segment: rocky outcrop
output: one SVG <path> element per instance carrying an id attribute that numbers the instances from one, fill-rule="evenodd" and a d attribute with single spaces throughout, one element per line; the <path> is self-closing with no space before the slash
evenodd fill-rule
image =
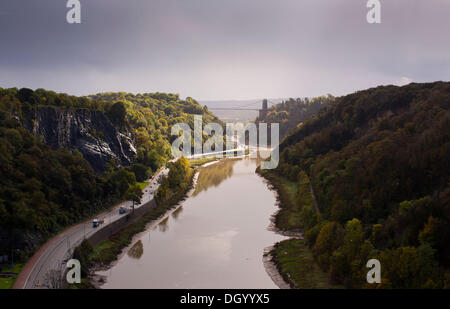
<path id="1" fill-rule="evenodd" d="M 131 134 L 127 132 L 120 132 L 105 115 L 103 112 L 84 109 L 71 109 L 48 107 L 30 111 L 25 117 L 24 127 L 37 136 L 42 136 L 46 144 L 55 149 L 62 147 L 72 150 L 78 150 L 97 172 L 104 171 L 106 162 L 112 159 L 116 159 L 121 165 L 126 165 L 130 164 L 136 153 Z"/>

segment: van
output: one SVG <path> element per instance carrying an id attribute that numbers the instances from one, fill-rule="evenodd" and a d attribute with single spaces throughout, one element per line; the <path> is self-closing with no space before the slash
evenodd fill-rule
<path id="1" fill-rule="evenodd" d="M 93 223 L 93 228 L 95 228 L 99 226 L 99 222 L 98 219 L 94 219 L 92 223 Z"/>

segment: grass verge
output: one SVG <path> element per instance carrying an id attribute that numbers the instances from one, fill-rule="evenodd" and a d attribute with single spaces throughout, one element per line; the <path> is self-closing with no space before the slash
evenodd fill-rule
<path id="1" fill-rule="evenodd" d="M 192 160 L 190 160 L 190 166 L 195 167 L 203 165 L 207 163 L 209 163 L 217 160 L 216 157 L 211 157 L 209 158 L 203 158 Z"/>
<path id="2" fill-rule="evenodd" d="M 340 288 L 340 286 L 331 285 L 328 274 L 322 271 L 315 262 L 312 253 L 303 240 L 299 239 L 289 239 L 276 244 L 273 250 L 270 252 L 277 267 L 284 280 L 290 284 L 292 288 L 301 289 L 319 289 Z"/>
<path id="3" fill-rule="evenodd" d="M 139 187 L 141 190 L 141 191 L 145 189 L 145 187 L 150 183 L 145 181 L 143 182 L 136 182 L 136 183 Z"/>
<path id="4" fill-rule="evenodd" d="M 278 194 L 279 205 L 280 209 L 275 218 L 275 223 L 276 227 L 283 231 L 294 232 L 298 232 L 303 230 L 307 227 L 311 226 L 311 221 L 316 221 L 313 199 L 309 187 L 309 180 L 306 175 L 302 175 L 298 183 L 292 182 L 285 178 L 267 170 L 262 170 L 258 168 L 257 172 L 271 183 Z M 314 260 L 312 252 L 303 239 L 289 239 L 277 243 L 271 253 L 273 260 L 279 272 L 285 281 L 290 284 L 292 288 L 304 289 L 325 288 L 338 288 L 340 287 L 331 285 L 329 275 L 321 270 Z"/>
<path id="5" fill-rule="evenodd" d="M 298 231 L 302 228 L 301 211 L 299 206 L 296 202 L 296 197 L 298 193 L 298 187 L 296 183 L 272 173 L 267 170 L 262 170 L 258 168 L 257 172 L 271 183 L 278 194 L 279 205 L 280 209 L 275 218 L 275 224 L 278 229 L 285 231 Z"/>
<path id="6" fill-rule="evenodd" d="M 15 264 L 14 266 L 8 265 L 1 265 L 0 280 L 0 289 L 11 289 L 13 286 L 18 276 L 24 265 L 22 264 Z"/>

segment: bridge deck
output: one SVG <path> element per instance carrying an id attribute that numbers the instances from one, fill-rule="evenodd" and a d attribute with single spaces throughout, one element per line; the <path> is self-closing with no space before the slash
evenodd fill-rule
<path id="1" fill-rule="evenodd" d="M 251 110 L 258 111 L 261 109 L 253 108 L 207 108 L 210 110 Z"/>

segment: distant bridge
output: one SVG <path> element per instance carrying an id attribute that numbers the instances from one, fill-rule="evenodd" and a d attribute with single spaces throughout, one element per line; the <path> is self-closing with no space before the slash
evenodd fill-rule
<path id="1" fill-rule="evenodd" d="M 252 110 L 257 111 L 261 109 L 257 108 L 228 108 L 222 107 L 218 107 L 216 108 L 207 108 L 210 110 Z"/>
<path id="2" fill-rule="evenodd" d="M 268 110 L 268 102 L 272 105 L 276 105 L 276 103 L 266 100 L 268 99 L 263 99 L 262 104 L 262 108 L 251 108 L 248 106 L 256 104 L 253 102 L 251 103 L 243 106 L 231 108 L 232 107 L 217 107 L 207 108 L 210 110 L 248 110 L 259 111 L 259 117 L 260 119 L 264 118 L 267 114 Z"/>

